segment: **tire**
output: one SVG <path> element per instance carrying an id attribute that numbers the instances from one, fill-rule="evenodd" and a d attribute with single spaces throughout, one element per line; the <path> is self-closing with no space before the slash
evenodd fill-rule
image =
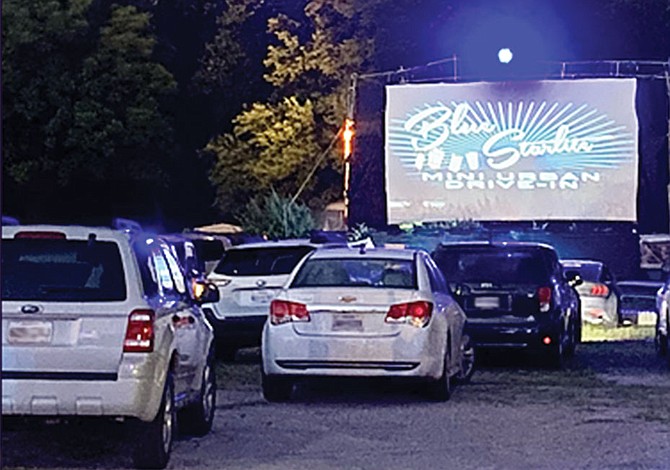
<path id="1" fill-rule="evenodd" d="M 462 346 L 462 354 L 461 367 L 458 374 L 456 376 L 456 380 L 460 383 L 469 383 L 475 371 L 476 361 L 476 352 L 472 342 L 469 338 L 466 338 Z"/>
<path id="2" fill-rule="evenodd" d="M 214 354 L 210 352 L 206 363 L 203 370 L 201 386 L 197 402 L 187 406 L 178 413 L 179 430 L 184 433 L 196 436 L 204 436 L 210 432 L 213 423 L 216 403 L 216 376 L 214 368 Z"/>
<path id="3" fill-rule="evenodd" d="M 139 422 L 136 431 L 136 442 L 133 454 L 133 462 L 136 468 L 145 469 L 164 469 L 168 463 L 176 430 L 176 417 L 174 399 L 174 388 L 172 376 L 169 372 L 167 377 L 160 406 L 156 417 L 150 422 Z"/>
<path id="4" fill-rule="evenodd" d="M 565 365 L 565 350 L 563 346 L 563 334 L 561 336 L 556 344 L 551 345 L 546 353 L 545 361 L 547 366 L 552 369 L 562 369 Z"/>
<path id="5" fill-rule="evenodd" d="M 264 398 L 269 402 L 286 402 L 290 401 L 293 385 L 292 380 L 286 377 L 267 375 L 262 371 L 262 393 Z"/>
<path id="6" fill-rule="evenodd" d="M 577 343 L 579 342 L 578 337 L 579 334 L 577 330 L 576 322 L 573 320 L 570 322 L 569 341 L 568 345 L 565 350 L 565 357 L 570 358 L 574 356 L 576 348 Z"/>
<path id="7" fill-rule="evenodd" d="M 451 396 L 451 379 L 449 376 L 448 368 L 449 360 L 449 351 L 448 353 L 449 346 L 447 346 L 447 350 L 445 353 L 443 371 L 441 376 L 436 380 L 429 383 L 427 389 L 427 395 L 430 400 L 438 402 L 445 402 L 449 400 Z"/>

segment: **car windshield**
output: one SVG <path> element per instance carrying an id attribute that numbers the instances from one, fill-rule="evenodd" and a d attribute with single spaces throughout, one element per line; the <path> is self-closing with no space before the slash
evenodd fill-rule
<path id="1" fill-rule="evenodd" d="M 586 281 L 592 282 L 596 282 L 600 279 L 601 265 L 596 263 L 588 263 L 580 264 L 565 263 L 563 266 L 563 272 L 573 271 L 577 271 L 582 279 Z"/>
<path id="2" fill-rule="evenodd" d="M 367 286 L 383 288 L 399 288 L 416 289 L 416 278 L 413 261 L 407 260 L 344 258 L 346 259 L 309 259 L 300 269 L 290 287 L 327 287 L 350 286 Z"/>
<path id="3" fill-rule="evenodd" d="M 2 300 L 80 301 L 114 301 L 125 300 L 126 292 L 124 272 L 118 246 L 115 242 L 39 239 L 3 239 L 2 244 Z"/>
<path id="4" fill-rule="evenodd" d="M 303 257 L 315 249 L 308 246 L 296 246 L 294 247 L 252 248 L 244 249 L 236 249 L 227 251 L 213 272 L 219 274 L 237 276 L 282 275 L 289 274 Z"/>
<path id="5" fill-rule="evenodd" d="M 491 282 L 499 284 L 531 284 L 546 281 L 550 274 L 550 268 L 541 253 L 537 250 L 514 250 L 484 247 L 480 248 L 472 248 L 437 250 L 433 256 L 448 282 Z"/>

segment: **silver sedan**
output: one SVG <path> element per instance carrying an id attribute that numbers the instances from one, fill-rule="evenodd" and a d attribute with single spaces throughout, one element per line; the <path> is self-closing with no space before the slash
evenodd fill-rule
<path id="1" fill-rule="evenodd" d="M 421 250 L 403 249 L 362 249 L 341 248 L 319 249 L 306 257 L 294 270 L 280 293 L 271 303 L 270 315 L 262 333 L 262 384 L 264 397 L 269 401 L 289 401 L 295 380 L 301 377 L 345 376 L 352 377 L 401 377 L 419 379 L 425 383 L 427 395 L 434 400 L 444 401 L 450 397 L 452 379 L 469 380 L 474 368 L 474 351 L 464 333 L 465 314 L 451 296 L 444 278 L 428 253 Z"/>

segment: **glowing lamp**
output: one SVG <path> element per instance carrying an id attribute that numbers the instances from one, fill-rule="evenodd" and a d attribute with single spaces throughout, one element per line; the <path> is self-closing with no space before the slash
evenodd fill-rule
<path id="1" fill-rule="evenodd" d="M 354 122 L 351 118 L 345 119 L 343 134 L 342 133 L 344 146 L 343 151 L 345 160 L 351 155 L 352 149 L 352 143 L 354 135 Z"/>
<path id="2" fill-rule="evenodd" d="M 512 52 L 509 48 L 501 48 L 498 53 L 498 58 L 500 62 L 501 63 L 506 64 L 510 63 L 513 57 L 513 53 Z"/>

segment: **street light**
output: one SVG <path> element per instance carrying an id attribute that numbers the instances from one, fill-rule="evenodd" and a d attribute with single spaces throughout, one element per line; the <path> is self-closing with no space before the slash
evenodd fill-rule
<path id="1" fill-rule="evenodd" d="M 513 55 L 512 51 L 508 48 L 501 48 L 498 52 L 498 58 L 500 62 L 501 63 L 506 64 L 510 63 L 513 57 Z"/>

